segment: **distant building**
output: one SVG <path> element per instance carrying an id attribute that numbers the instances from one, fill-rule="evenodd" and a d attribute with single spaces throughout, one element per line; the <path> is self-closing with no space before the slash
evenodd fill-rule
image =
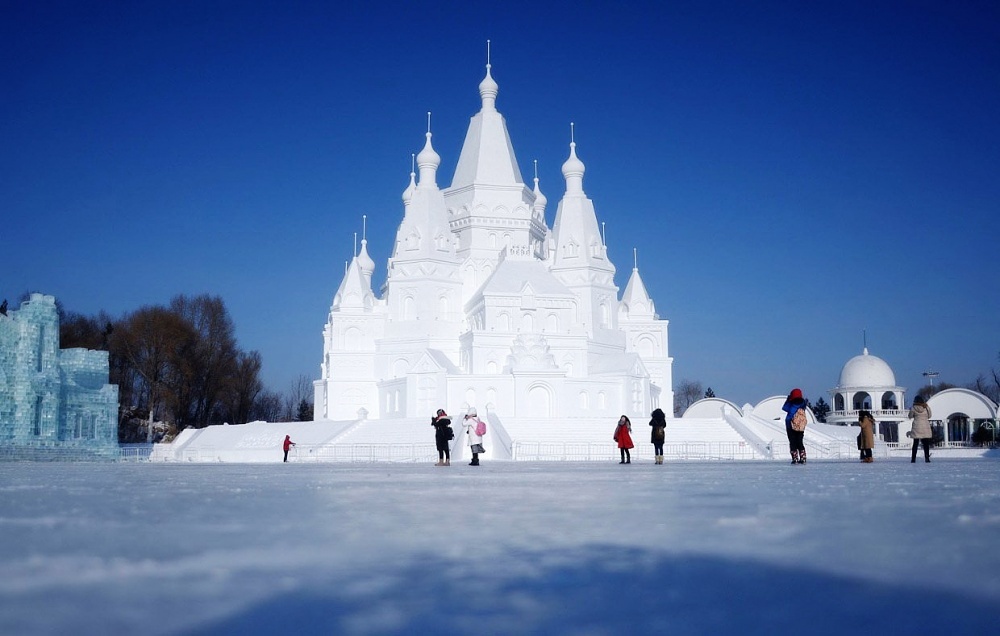
<path id="1" fill-rule="evenodd" d="M 59 345 L 59 320 L 54 297 L 35 293 L 17 309 L 0 316 L 0 457 L 7 459 L 82 459 L 117 458 L 118 449 L 118 386 L 109 384 L 109 360 L 107 351 L 93 351 L 80 348 L 60 350 Z"/>
<path id="2" fill-rule="evenodd" d="M 321 376 L 315 383 L 315 420 L 396 419 L 431 416 L 437 408 L 464 410 L 474 406 L 506 418 L 601 418 L 614 422 L 621 413 L 643 418 L 655 408 L 673 411 L 672 360 L 668 353 L 667 321 L 658 316 L 635 265 L 621 297 L 593 201 L 583 191 L 584 166 L 572 142 L 562 170 L 566 185 L 551 228 L 546 223 L 546 200 L 535 177 L 533 189 L 523 180 L 504 118 L 496 109 L 497 86 L 488 66 L 479 88 L 482 109 L 472 117 L 450 188 L 438 188 L 439 156 L 432 146 L 429 130 L 416 167 L 402 196 L 403 217 L 397 231 L 385 283 L 378 296 L 371 281 L 375 267 L 363 238 L 334 296 L 324 331 Z"/>
<path id="3" fill-rule="evenodd" d="M 893 370 L 884 360 L 870 354 L 866 346 L 861 354 L 853 357 L 842 368 L 837 386 L 829 391 L 832 398 L 832 409 L 826 419 L 827 423 L 848 426 L 858 422 L 858 411 L 869 410 L 878 424 L 877 434 L 886 442 L 898 442 L 900 425 L 908 420 L 904 397 L 906 389 L 897 385 Z"/>
<path id="4" fill-rule="evenodd" d="M 869 353 L 866 346 L 861 354 L 848 360 L 841 372 L 838 385 L 830 391 L 833 407 L 827 418 L 827 423 L 848 426 L 858 422 L 858 410 L 871 411 L 878 425 L 877 436 L 887 443 L 909 444 L 906 434 L 911 430 L 912 422 L 908 416 L 909 410 L 905 400 L 906 389 L 896 385 L 894 372 L 884 360 Z M 927 403 L 931 410 L 931 423 L 936 441 L 948 446 L 964 447 L 973 441 L 973 435 L 982 428 L 990 441 L 1000 437 L 996 434 L 998 407 L 988 397 L 968 389 L 953 388 L 940 391 L 929 398 Z"/>

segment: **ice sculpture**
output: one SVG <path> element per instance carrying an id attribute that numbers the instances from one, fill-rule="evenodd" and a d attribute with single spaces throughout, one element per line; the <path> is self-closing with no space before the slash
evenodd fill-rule
<path id="1" fill-rule="evenodd" d="M 77 348 L 60 350 L 59 345 L 59 319 L 54 297 L 35 293 L 17 309 L 0 315 L 0 459 L 70 460 L 113 459 L 118 458 L 118 386 L 109 384 L 109 352 Z"/>

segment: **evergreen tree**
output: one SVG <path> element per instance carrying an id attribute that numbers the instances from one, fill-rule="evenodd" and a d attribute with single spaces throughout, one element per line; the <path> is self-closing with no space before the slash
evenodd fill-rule
<path id="1" fill-rule="evenodd" d="M 705 394 L 705 398 L 712 398 L 716 397 L 715 393 L 711 387 L 710 387 L 706 390 Z"/>
<path id="2" fill-rule="evenodd" d="M 812 408 L 814 414 L 819 422 L 825 423 L 827 416 L 831 409 L 830 405 L 825 402 L 824 398 L 820 397 L 816 403 Z"/>

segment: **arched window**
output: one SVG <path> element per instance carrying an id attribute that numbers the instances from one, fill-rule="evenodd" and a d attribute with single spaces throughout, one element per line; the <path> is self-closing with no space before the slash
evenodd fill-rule
<path id="1" fill-rule="evenodd" d="M 397 358 L 393 363 L 392 367 L 392 371 L 393 377 L 401 377 L 405 376 L 408 366 L 409 366 L 407 360 L 404 358 Z"/>
<path id="2" fill-rule="evenodd" d="M 552 333 L 556 333 L 558 330 L 558 319 L 555 313 L 551 313 L 547 315 L 546 324 L 546 331 Z"/>
<path id="3" fill-rule="evenodd" d="M 362 331 L 355 327 L 349 327 L 344 334 L 344 347 L 346 351 L 356 351 L 360 349 L 363 335 Z"/>
<path id="4" fill-rule="evenodd" d="M 534 321 L 532 316 L 529 312 L 522 315 L 521 327 L 522 333 L 532 333 L 534 330 Z"/>
<path id="5" fill-rule="evenodd" d="M 585 391 L 581 391 L 579 394 L 579 406 L 581 410 L 589 410 L 589 394 Z"/>
<path id="6" fill-rule="evenodd" d="M 883 393 L 881 400 L 881 410 L 897 410 L 896 395 L 890 391 Z"/>
<path id="7" fill-rule="evenodd" d="M 413 320 L 415 313 L 415 302 L 412 296 L 408 296 L 404 298 L 403 303 L 402 320 Z"/>
<path id="8" fill-rule="evenodd" d="M 871 396 L 866 392 L 862 392 L 855 393 L 853 400 L 853 406 L 854 410 L 872 410 L 872 403 Z"/>

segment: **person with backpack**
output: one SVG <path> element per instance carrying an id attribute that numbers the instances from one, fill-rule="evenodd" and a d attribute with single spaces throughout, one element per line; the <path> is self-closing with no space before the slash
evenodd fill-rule
<path id="1" fill-rule="evenodd" d="M 438 409 L 435 416 L 432 417 L 431 424 L 435 429 L 435 438 L 436 446 L 439 456 L 439 460 L 434 466 L 450 466 L 450 442 L 454 437 L 454 432 L 451 427 L 451 419 L 443 409 Z"/>
<path id="2" fill-rule="evenodd" d="M 859 413 L 859 424 L 861 431 L 858 436 L 858 446 L 860 453 L 861 462 L 866 463 L 873 463 L 872 449 L 874 448 L 874 420 L 872 414 L 866 410 L 861 410 Z"/>
<path id="3" fill-rule="evenodd" d="M 651 419 L 649 424 L 652 428 L 651 435 L 651 442 L 654 446 L 655 464 L 663 464 L 663 448 L 665 440 L 665 430 L 666 424 L 664 412 L 659 407 L 651 413 Z"/>
<path id="4" fill-rule="evenodd" d="M 781 409 L 786 413 L 785 421 L 786 431 L 789 442 L 792 464 L 806 464 L 806 451 L 804 445 L 804 433 L 807 422 L 806 402 L 799 388 L 794 388 L 789 394 Z"/>
<path id="5" fill-rule="evenodd" d="M 620 451 L 621 457 L 620 464 L 630 464 L 631 462 L 629 449 L 633 448 L 634 444 L 630 436 L 631 428 L 631 424 L 629 418 L 623 414 L 620 418 L 613 437 Z"/>
<path id="6" fill-rule="evenodd" d="M 467 436 L 468 445 L 472 454 L 472 459 L 469 466 L 480 466 L 479 454 L 484 452 L 484 448 L 482 444 L 483 437 L 486 433 L 486 424 L 478 418 L 477 411 L 474 407 L 469 409 L 464 419 L 464 424 Z"/>

